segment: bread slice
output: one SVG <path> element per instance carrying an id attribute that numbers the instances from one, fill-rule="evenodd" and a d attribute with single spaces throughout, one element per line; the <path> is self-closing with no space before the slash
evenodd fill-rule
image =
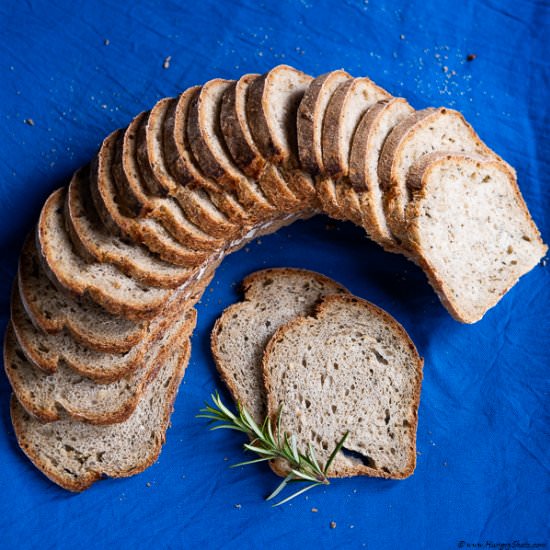
<path id="1" fill-rule="evenodd" d="M 471 153 L 499 160 L 503 160 L 485 145 L 459 112 L 443 108 L 428 108 L 411 114 L 394 127 L 387 137 L 380 153 L 378 168 L 379 177 L 384 193 L 384 207 L 388 224 L 394 236 L 400 239 L 405 238 L 403 221 L 408 197 L 406 178 L 411 165 L 424 154 L 438 151 Z"/>
<path id="2" fill-rule="evenodd" d="M 150 251 L 159 255 L 163 260 L 178 265 L 186 265 L 189 259 L 191 251 L 172 236 L 159 221 L 153 218 L 138 218 L 130 216 L 121 205 L 117 195 L 116 188 L 112 174 L 112 166 L 114 161 L 116 148 L 123 136 L 120 131 L 116 131 L 105 139 L 98 153 L 92 162 L 90 172 L 90 187 L 93 201 L 97 211 L 103 223 L 110 232 L 129 239 L 134 242 L 144 244 Z"/>
<path id="3" fill-rule="evenodd" d="M 301 200 L 291 190 L 276 166 L 269 162 L 262 156 L 255 143 L 249 128 L 246 113 L 246 98 L 249 86 L 261 76 L 257 74 L 245 74 L 237 81 L 228 87 L 223 94 L 220 115 L 220 125 L 222 134 L 227 147 L 235 163 L 243 173 L 256 180 L 267 198 L 280 212 L 290 212 L 300 210 L 302 206 Z"/>
<path id="4" fill-rule="evenodd" d="M 361 199 L 362 225 L 373 240 L 389 251 L 400 251 L 399 245 L 394 238 L 386 221 L 383 204 L 383 195 L 378 173 L 378 162 L 381 150 L 385 140 L 392 129 L 415 110 L 402 98 L 392 98 L 379 101 L 368 109 L 364 114 L 354 134 L 351 146 L 349 168 L 349 180 L 354 189 L 360 193 Z"/>
<path id="5" fill-rule="evenodd" d="M 334 281 L 320 274 L 300 269 L 281 268 L 258 271 L 245 278 L 242 284 L 244 292 L 244 300 L 227 308 L 217 321 L 211 334 L 211 348 L 218 371 L 228 387 L 235 401 L 244 405 L 256 421 L 261 423 L 267 414 L 265 392 L 263 387 L 261 361 L 265 346 L 277 328 L 299 315 L 306 315 L 312 312 L 315 304 L 325 295 L 347 293 L 346 289 Z"/>
<path id="6" fill-rule="evenodd" d="M 501 161 L 461 154 L 434 153 L 423 156 L 411 167 L 407 184 L 413 195 L 406 209 L 407 239 L 404 243 L 413 253 L 443 303 L 455 319 L 466 323 L 477 322 L 515 284 L 520 277 L 532 269 L 546 253 L 548 248 L 543 242 L 523 200 L 513 172 Z"/>
<path id="7" fill-rule="evenodd" d="M 131 243 L 111 233 L 104 227 L 95 210 L 91 196 L 88 172 L 85 168 L 74 172 L 65 200 L 65 219 L 69 235 L 74 246 L 80 256 L 91 262 L 95 261 L 113 264 L 127 275 L 147 285 L 164 288 L 176 288 L 182 284 L 195 273 L 193 267 L 200 264 L 209 257 L 209 253 L 204 252 L 190 255 L 189 267 L 178 266 L 164 261 L 141 245 Z"/>
<path id="8" fill-rule="evenodd" d="M 337 212 L 339 218 L 349 219 L 360 226 L 362 219 L 360 205 L 354 191 L 344 188 L 349 186 L 348 177 L 351 146 L 354 134 L 364 113 L 378 101 L 391 97 L 389 93 L 378 86 L 369 79 L 365 77 L 346 80 L 338 86 L 328 101 L 323 121 L 322 144 L 323 168 L 326 177 L 332 180 L 323 182 L 323 188 L 335 186 L 337 188 L 328 193 L 330 200 L 329 206 L 330 212 Z"/>
<path id="9" fill-rule="evenodd" d="M 168 196 L 161 190 L 155 195 L 153 189 L 158 190 L 157 180 L 150 165 L 158 165 L 157 171 L 162 171 L 162 114 L 166 103 L 169 99 L 158 101 L 151 111 L 142 113 L 133 120 L 117 142 L 111 167 L 118 198 L 124 213 L 131 217 L 149 217 L 155 219 L 169 232 L 172 237 L 185 246 L 199 250 L 211 250 L 222 245 L 222 240 L 211 236 L 189 220 L 182 205 L 181 197 Z M 208 209 L 200 209 L 200 214 L 209 215 Z"/>
<path id="10" fill-rule="evenodd" d="M 48 373 L 54 373 L 61 363 L 78 374 L 98 382 L 105 383 L 118 380 L 135 369 L 149 347 L 159 336 L 162 331 L 166 330 L 177 317 L 181 316 L 181 312 L 192 307 L 200 298 L 210 278 L 208 278 L 197 285 L 190 297 L 184 296 L 168 311 L 156 317 L 144 328 L 141 340 L 127 350 L 112 352 L 97 349 L 78 340 L 68 331 L 58 331 L 54 333 L 46 333 L 34 326 L 23 305 L 18 286 L 14 285 L 11 302 L 11 322 L 18 345 L 28 361 L 34 366 Z"/>
<path id="11" fill-rule="evenodd" d="M 281 432 L 295 434 L 298 448 L 306 450 L 311 443 L 321 464 L 325 463 L 336 444 L 345 433 L 349 432 L 345 445 L 337 455 L 329 471 L 329 476 L 340 477 L 359 475 L 399 479 L 413 474 L 416 458 L 415 444 L 423 361 L 419 356 L 413 343 L 401 325 L 386 312 L 366 301 L 352 296 L 326 296 L 311 317 L 300 317 L 279 328 L 267 345 L 263 360 L 264 380 L 267 391 L 267 404 L 270 417 L 275 418 L 281 406 Z M 282 476 L 282 468 L 276 468 Z"/>
<path id="12" fill-rule="evenodd" d="M 82 376 L 61 363 L 54 373 L 48 374 L 32 365 L 26 358 L 18 344 L 12 326 L 7 329 L 4 350 L 4 367 L 14 393 L 22 406 L 31 414 L 43 422 L 54 422 L 65 418 L 69 418 L 93 424 L 110 424 L 122 422 L 128 418 L 135 409 L 147 386 L 178 342 L 186 339 L 191 333 L 195 325 L 196 311 L 192 308 L 184 313 L 151 343 L 134 370 L 122 378 L 109 383 L 101 384 Z"/>
<path id="13" fill-rule="evenodd" d="M 276 211 L 273 205 L 271 205 L 256 182 L 252 179 L 247 178 L 234 164 L 221 134 L 220 116 L 223 93 L 232 85 L 233 81 L 221 79 L 213 79 L 198 89 L 191 100 L 187 122 L 187 134 L 193 154 L 204 174 L 218 182 L 223 187 L 234 190 L 250 217 L 249 226 L 273 216 Z"/>
<path id="14" fill-rule="evenodd" d="M 88 263 L 78 256 L 75 252 L 65 227 L 63 208 L 66 190 L 61 188 L 51 194 L 42 208 L 37 228 L 37 247 L 44 269 L 51 280 L 58 288 L 75 296 L 87 295 L 111 313 L 129 318 L 151 318 L 159 312 L 172 294 L 172 290 L 156 288 L 139 282 L 127 276 L 114 266 L 97 262 Z"/>
<path id="15" fill-rule="evenodd" d="M 111 314 L 90 299 L 83 296 L 76 300 L 57 290 L 45 274 L 37 255 L 34 236 L 30 235 L 26 240 L 20 255 L 17 280 L 21 300 L 27 314 L 35 327 L 49 334 L 57 334 L 64 330 L 76 340 L 86 346 L 96 350 L 115 353 L 123 353 L 128 351 L 144 337 L 149 322 L 145 320 L 133 321 Z"/>
<path id="16" fill-rule="evenodd" d="M 157 377 L 147 387 L 133 414 L 123 423 L 99 426 L 84 424 L 70 419 L 44 424 L 27 413 L 14 396 L 11 402 L 11 417 L 18 443 L 24 452 L 37 468 L 53 482 L 68 490 L 77 492 L 86 489 L 103 477 L 127 477 L 139 473 L 155 462 L 163 445 L 177 391 L 189 360 L 191 343 L 187 340 L 180 346 L 174 347 L 163 365 L 159 366 Z"/>
<path id="17" fill-rule="evenodd" d="M 300 101 L 312 78 L 304 73 L 286 65 L 279 65 L 252 82 L 249 87 L 246 102 L 246 111 L 249 128 L 258 149 L 265 159 L 278 167 L 294 194 L 302 199 L 305 208 L 318 208 L 315 186 L 310 175 L 301 169 L 299 162 L 296 128 L 297 111 Z"/>

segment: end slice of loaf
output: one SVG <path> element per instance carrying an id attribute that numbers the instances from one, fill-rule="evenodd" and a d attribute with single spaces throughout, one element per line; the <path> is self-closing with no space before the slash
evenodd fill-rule
<path id="1" fill-rule="evenodd" d="M 467 323 L 477 322 L 515 284 L 520 277 L 532 269 L 546 253 L 547 249 L 529 213 L 516 182 L 515 175 L 503 162 L 461 154 L 433 153 L 420 158 L 411 168 L 407 183 L 413 195 L 406 212 L 407 239 L 404 243 L 412 251 L 444 305 L 457 320 Z"/>
<path id="2" fill-rule="evenodd" d="M 187 338 L 195 327 L 196 311 L 192 308 L 176 319 L 172 319 L 172 323 L 162 334 L 158 334 L 139 361 L 137 367 L 123 378 L 107 383 L 100 384 L 77 373 L 63 364 L 58 365 L 56 371 L 50 374 L 38 369 L 27 360 L 18 344 L 12 326 L 7 330 L 4 348 L 4 368 L 13 390 L 20 404 L 32 415 L 44 422 L 53 422 L 69 418 L 93 424 L 110 424 L 122 422 L 128 418 L 136 407 L 148 385 L 155 377 L 159 367 L 170 354 L 176 343 Z"/>
<path id="3" fill-rule="evenodd" d="M 347 431 L 350 435 L 329 470 L 329 476 L 340 477 L 359 475 L 400 479 L 413 474 L 416 458 L 416 432 L 423 362 L 403 327 L 387 313 L 370 303 L 352 296 L 327 296 L 319 305 L 313 316 L 297 318 L 277 330 L 266 348 L 263 360 L 264 380 L 267 391 L 269 415 L 274 419 L 282 405 L 281 431 L 296 435 L 298 448 L 305 449 L 311 443 L 321 464 L 325 463 L 336 444 Z M 282 469 L 274 465 L 276 472 L 282 474 Z"/>
<path id="4" fill-rule="evenodd" d="M 226 309 L 215 325 L 211 335 L 211 348 L 216 365 L 220 374 L 230 390 L 235 401 L 243 404 L 257 422 L 262 422 L 266 414 L 265 392 L 263 387 L 261 361 L 265 346 L 278 327 L 299 315 L 305 315 L 312 312 L 314 305 L 322 296 L 338 293 L 347 293 L 346 289 L 327 277 L 310 271 L 298 269 L 281 268 L 264 270 L 251 274 L 243 280 L 244 301 L 233 305 Z"/>
<path id="5" fill-rule="evenodd" d="M 52 423 L 44 424 L 26 412 L 13 395 L 11 403 L 11 418 L 20 447 L 37 468 L 53 482 L 68 490 L 78 492 L 86 489 L 103 477 L 127 477 L 141 472 L 155 462 L 165 441 L 169 421 L 178 388 L 187 366 L 190 354 L 190 344 L 188 339 L 180 346 L 174 348 L 163 364 L 159 366 L 159 374 L 148 387 L 132 415 L 123 423 L 101 426 L 94 426 L 67 419 Z"/>
<path id="6" fill-rule="evenodd" d="M 415 110 L 402 98 L 392 98 L 376 102 L 363 116 L 357 128 L 353 138 L 350 154 L 349 179 L 350 183 L 361 195 L 362 225 L 372 239 L 389 251 L 399 251 L 399 246 L 392 234 L 386 220 L 383 203 L 383 193 L 378 173 L 378 163 L 381 150 L 385 140 L 392 129 Z"/>

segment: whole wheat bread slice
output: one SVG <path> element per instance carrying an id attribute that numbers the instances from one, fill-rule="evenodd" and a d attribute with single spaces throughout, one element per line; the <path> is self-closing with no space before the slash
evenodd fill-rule
<path id="1" fill-rule="evenodd" d="M 223 94 L 220 115 L 220 127 L 225 142 L 236 165 L 248 176 L 257 180 L 258 184 L 270 202 L 282 212 L 290 212 L 302 209 L 302 201 L 291 191 L 278 168 L 263 157 L 257 147 L 251 134 L 246 115 L 246 99 L 249 87 L 261 75 L 255 74 L 245 74 L 240 79 L 229 86 Z"/>
<path id="2" fill-rule="evenodd" d="M 246 177 L 233 162 L 222 135 L 220 121 L 220 116 L 223 93 L 233 84 L 231 80 L 215 79 L 208 82 L 195 93 L 189 107 L 189 114 L 186 128 L 189 141 L 194 157 L 205 175 L 213 179 L 226 188 L 231 189 L 236 193 L 249 215 L 251 225 L 272 216 L 275 212 L 275 208 L 269 202 L 256 182 Z"/>
<path id="3" fill-rule="evenodd" d="M 76 340 L 84 345 L 100 351 L 119 353 L 126 352 L 139 342 L 146 332 L 148 324 L 146 320 L 132 321 L 108 312 L 89 298 L 81 297 L 77 301 L 58 291 L 45 274 L 37 254 L 34 236 L 30 235 L 26 240 L 20 256 L 17 280 L 21 301 L 27 314 L 35 327 L 49 334 L 56 334 L 65 330 Z"/>
<path id="4" fill-rule="evenodd" d="M 277 328 L 299 315 L 306 315 L 312 312 L 315 304 L 324 295 L 346 293 L 346 289 L 334 281 L 320 274 L 300 269 L 281 268 L 264 270 L 253 273 L 243 280 L 244 300 L 227 308 L 217 321 L 211 334 L 211 348 L 218 371 L 228 387 L 235 401 L 244 405 L 256 421 L 261 423 L 267 414 L 261 362 L 265 346 Z"/>
<path id="5" fill-rule="evenodd" d="M 32 365 L 26 358 L 18 344 L 12 326 L 7 329 L 4 347 L 4 368 L 13 390 L 20 404 L 31 414 L 43 422 L 54 422 L 65 418 L 69 418 L 93 424 L 110 424 L 122 422 L 128 418 L 135 409 L 147 386 L 178 342 L 185 340 L 191 333 L 195 325 L 196 312 L 192 307 L 174 321 L 169 328 L 155 338 L 139 361 L 137 367 L 123 378 L 104 384 L 100 384 L 75 372 L 61 363 L 54 373 L 48 374 Z"/>
<path id="6" fill-rule="evenodd" d="M 477 154 L 498 160 L 502 160 L 485 145 L 459 112 L 443 108 L 428 108 L 411 114 L 394 127 L 387 137 L 380 153 L 378 167 L 379 179 L 384 192 L 384 207 L 388 224 L 394 236 L 398 238 L 404 238 L 403 220 L 408 198 L 406 179 L 410 166 L 424 154 L 438 151 Z"/>
<path id="7" fill-rule="evenodd" d="M 302 170 L 299 161 L 296 128 L 297 111 L 300 101 L 312 78 L 304 73 L 286 65 L 279 65 L 255 80 L 249 85 L 246 101 L 246 111 L 249 128 L 258 149 L 267 161 L 279 167 L 284 178 L 295 195 L 303 200 L 304 208 L 317 209 L 318 205 L 315 188 L 311 176 Z"/>
<path id="8" fill-rule="evenodd" d="M 178 388 L 187 366 L 190 354 L 190 343 L 187 339 L 181 346 L 175 347 L 162 365 L 156 378 L 147 387 L 133 414 L 123 423 L 100 426 L 85 424 L 70 419 L 44 424 L 27 413 L 14 396 L 11 403 L 11 418 L 20 447 L 37 468 L 55 483 L 70 491 L 82 491 L 103 477 L 127 477 L 139 473 L 155 462 L 163 445 Z"/>
<path id="9" fill-rule="evenodd" d="M 506 164 L 496 160 L 459 154 L 434 153 L 423 156 L 411 167 L 407 182 L 413 196 L 406 209 L 407 240 L 403 242 L 415 256 L 416 260 L 425 271 L 431 284 L 452 316 L 466 324 L 480 320 L 522 276 L 536 266 L 547 250 L 529 213 L 516 182 L 515 175 Z"/>
<path id="10" fill-rule="evenodd" d="M 383 194 L 378 172 L 378 162 L 382 146 L 386 138 L 393 128 L 415 110 L 402 98 L 392 98 L 380 101 L 368 109 L 362 118 L 356 130 L 352 141 L 349 166 L 349 182 L 361 194 L 362 225 L 372 239 L 389 251 L 399 251 L 400 249 L 387 224 L 383 204 Z"/>
<path id="11" fill-rule="evenodd" d="M 74 296 L 87 295 L 111 313 L 129 318 L 151 318 L 161 309 L 174 291 L 145 285 L 127 276 L 114 266 L 97 262 L 88 263 L 75 253 L 65 226 L 63 207 L 66 190 L 62 188 L 52 193 L 43 206 L 37 228 L 37 249 L 44 268 L 48 276 L 56 286 Z"/>
<path id="12" fill-rule="evenodd" d="M 202 262 L 209 257 L 208 253 L 190 255 L 189 267 L 181 267 L 164 261 L 141 245 L 129 242 L 109 232 L 102 223 L 94 207 L 90 191 L 90 184 L 87 170 L 82 169 L 75 172 L 69 186 L 65 201 L 65 220 L 71 240 L 80 256 L 91 262 L 95 261 L 110 263 L 117 267 L 127 275 L 147 285 L 164 288 L 176 288 L 186 281 L 194 273 L 192 268 Z"/>
<path id="13" fill-rule="evenodd" d="M 336 444 L 345 433 L 349 432 L 345 445 L 337 455 L 329 471 L 329 476 L 340 477 L 359 475 L 399 479 L 413 474 L 416 460 L 415 442 L 423 362 L 403 327 L 386 312 L 368 302 L 352 296 L 327 296 L 319 305 L 313 316 L 296 318 L 277 330 L 264 351 L 263 366 L 269 416 L 274 420 L 281 406 L 280 432 L 295 434 L 298 448 L 306 450 L 311 443 L 321 464 L 325 463 Z M 285 468 L 274 464 L 275 471 L 283 476 Z"/>

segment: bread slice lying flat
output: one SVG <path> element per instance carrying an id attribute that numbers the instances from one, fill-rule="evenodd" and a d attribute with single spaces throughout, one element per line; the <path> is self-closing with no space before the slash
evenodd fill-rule
<path id="1" fill-rule="evenodd" d="M 345 288 L 325 276 L 310 271 L 298 269 L 281 268 L 258 271 L 243 280 L 244 301 L 233 305 L 226 309 L 215 325 L 211 335 L 211 348 L 218 371 L 230 390 L 235 401 L 243 404 L 257 422 L 262 422 L 266 415 L 265 396 L 262 379 L 261 360 L 265 346 L 277 328 L 298 315 L 305 315 L 311 312 L 315 303 L 324 295 L 348 292 Z"/>
<path id="2" fill-rule="evenodd" d="M 412 166 L 408 178 L 408 187 L 413 195 L 406 211 L 406 231 L 407 239 L 404 243 L 413 253 L 445 306 L 456 319 L 468 323 L 476 322 L 512 287 L 521 276 L 531 270 L 548 251 L 529 213 L 516 183 L 515 175 L 503 162 L 461 154 L 435 153 L 424 156 Z"/>
<path id="3" fill-rule="evenodd" d="M 309 442 L 314 448 L 320 463 L 325 463 L 336 444 L 345 433 L 350 432 L 343 449 L 338 453 L 328 475 L 339 477 L 362 475 L 390 478 L 403 478 L 411 475 L 415 468 L 416 454 L 415 441 L 423 362 L 406 332 L 389 314 L 370 303 L 352 296 L 326 296 L 312 316 L 298 318 L 279 328 L 267 345 L 263 360 L 264 381 L 267 390 L 269 415 L 274 419 L 282 405 L 281 431 L 296 435 L 299 448 L 306 450 Z"/>
<path id="4" fill-rule="evenodd" d="M 12 396 L 11 417 L 19 445 L 36 467 L 55 483 L 68 490 L 77 492 L 84 490 L 103 477 L 126 477 L 137 474 L 153 464 L 161 451 L 177 391 L 189 360 L 191 343 L 187 340 L 180 346 L 174 347 L 165 361 L 159 367 L 157 376 L 147 387 L 143 396 L 132 415 L 125 422 L 103 426 L 95 426 L 67 419 L 52 423 L 44 424 L 32 416 Z"/>
<path id="5" fill-rule="evenodd" d="M 122 422 L 130 416 L 140 400 L 148 384 L 178 341 L 186 339 L 191 333 L 195 325 L 196 314 L 193 308 L 186 312 L 152 342 L 140 360 L 136 369 L 123 378 L 106 384 L 101 384 L 80 375 L 64 365 L 59 365 L 54 373 L 48 374 L 32 365 L 25 357 L 18 344 L 12 328 L 8 328 L 4 350 L 4 368 L 17 399 L 26 410 L 34 416 L 45 422 L 54 422 L 66 417 L 94 424 L 108 424 Z"/>

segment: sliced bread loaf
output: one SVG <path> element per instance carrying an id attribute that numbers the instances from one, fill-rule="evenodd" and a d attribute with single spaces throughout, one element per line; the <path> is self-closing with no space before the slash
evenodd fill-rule
<path id="1" fill-rule="evenodd" d="M 143 396 L 132 415 L 125 422 L 111 425 L 95 426 L 67 419 L 45 424 L 33 417 L 12 396 L 11 407 L 11 417 L 18 443 L 33 464 L 55 483 L 68 490 L 81 492 L 103 477 L 125 477 L 137 474 L 153 464 L 157 458 L 164 442 L 174 401 L 190 355 L 190 340 L 185 340 L 181 345 L 173 348 L 163 365 L 159 365 L 159 373 L 155 380 L 147 386 Z"/>
<path id="2" fill-rule="evenodd" d="M 415 469 L 416 455 L 415 442 L 423 362 L 403 327 L 386 312 L 368 302 L 352 296 L 326 296 L 311 317 L 300 317 L 279 328 L 267 345 L 263 359 L 264 381 L 267 391 L 268 413 L 273 420 L 282 406 L 280 432 L 296 435 L 298 448 L 305 449 L 312 445 L 321 464 L 325 463 L 336 444 L 345 433 L 350 432 L 344 446 L 335 459 L 327 475 L 335 477 L 362 475 L 399 479 L 411 475 Z M 275 470 L 282 475 L 284 469 L 275 465 Z"/>
<path id="3" fill-rule="evenodd" d="M 309 75 L 285 65 L 280 65 L 253 81 L 249 86 L 246 101 L 246 109 L 248 124 L 253 138 L 260 152 L 266 160 L 279 167 L 284 178 L 295 195 L 302 199 L 305 208 L 318 208 L 315 188 L 311 176 L 300 168 L 296 131 L 297 110 L 302 97 L 312 79 Z"/>
<path id="4" fill-rule="evenodd" d="M 178 342 L 184 341 L 191 333 L 195 325 L 196 313 L 193 307 L 184 313 L 162 333 L 158 334 L 138 363 L 137 367 L 123 378 L 104 384 L 100 384 L 77 373 L 63 364 L 59 364 L 55 372 L 48 374 L 32 365 L 26 358 L 18 344 L 12 327 L 8 327 L 4 349 L 4 367 L 14 393 L 22 406 L 35 417 L 45 422 L 52 422 L 69 417 L 77 420 L 94 424 L 109 424 L 122 422 L 130 416 L 136 407 L 147 386 Z"/>
<path id="5" fill-rule="evenodd" d="M 208 82 L 196 92 L 190 104 L 187 122 L 187 132 L 189 141 L 193 154 L 204 174 L 218 182 L 224 187 L 233 190 L 237 195 L 250 217 L 250 225 L 264 220 L 274 215 L 275 209 L 269 202 L 262 190 L 254 180 L 247 177 L 233 162 L 222 135 L 220 121 L 220 116 L 223 93 L 232 85 L 233 81 L 215 79 Z"/>
<path id="6" fill-rule="evenodd" d="M 349 180 L 351 184 L 361 195 L 362 224 L 370 237 L 389 251 L 399 251 L 399 245 L 394 238 L 386 221 L 383 204 L 383 195 L 378 173 L 378 161 L 382 147 L 386 138 L 392 129 L 415 110 L 402 98 L 392 98 L 379 101 L 365 112 L 354 134 L 350 153 L 349 172 Z"/>
<path id="7" fill-rule="evenodd" d="M 415 256 L 444 305 L 457 320 L 468 323 L 477 322 L 515 284 L 520 277 L 532 269 L 545 254 L 547 250 L 522 198 L 513 172 L 501 161 L 461 154 L 434 153 L 421 157 L 410 169 L 408 183 L 412 198 L 406 209 L 407 240 L 403 242 Z"/>
<path id="8" fill-rule="evenodd" d="M 269 162 L 262 156 L 255 143 L 249 128 L 246 113 L 246 98 L 250 84 L 261 76 L 256 74 L 246 74 L 227 88 L 223 94 L 220 115 L 220 125 L 223 138 L 235 163 L 247 176 L 256 179 L 262 190 L 270 202 L 281 212 L 289 212 L 299 210 L 302 206 L 301 201 L 290 189 L 279 171 L 278 167 Z"/>
<path id="9" fill-rule="evenodd" d="M 395 237 L 403 239 L 403 220 L 408 197 L 406 178 L 411 165 L 424 154 L 440 151 L 473 153 L 498 160 L 502 160 L 485 145 L 459 112 L 443 108 L 428 108 L 411 114 L 394 127 L 388 135 L 380 152 L 378 168 L 379 178 L 384 194 L 384 207 L 388 224 Z"/>
<path id="10" fill-rule="evenodd" d="M 320 274 L 300 269 L 281 268 L 262 270 L 246 277 L 243 282 L 244 301 L 233 305 L 226 309 L 215 325 L 211 334 L 211 348 L 218 371 L 228 387 L 235 401 L 244 405 L 256 421 L 261 423 L 266 415 L 265 391 L 263 387 L 261 361 L 265 346 L 277 328 L 297 316 L 311 313 L 315 304 L 325 295 L 347 293 L 346 289 L 334 281 Z"/>
<path id="11" fill-rule="evenodd" d="M 20 256 L 17 278 L 17 284 L 21 300 L 27 314 L 35 327 L 49 334 L 56 334 L 66 330 L 76 340 L 86 346 L 97 350 L 115 353 L 127 352 L 143 338 L 149 322 L 144 320 L 134 321 L 111 314 L 89 298 L 81 297 L 76 300 L 57 290 L 45 274 L 37 254 L 34 236 L 30 235 L 26 240 Z"/>

